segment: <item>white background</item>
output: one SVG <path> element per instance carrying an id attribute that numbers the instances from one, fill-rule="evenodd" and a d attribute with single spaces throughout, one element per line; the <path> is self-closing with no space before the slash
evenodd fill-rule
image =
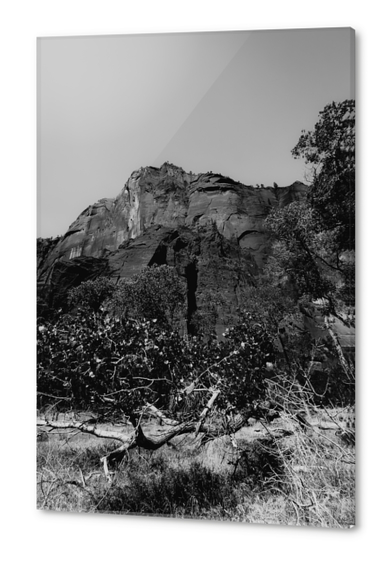
<path id="1" fill-rule="evenodd" d="M 125 1 L 14 1 L 3 4 L 1 14 L 1 120 L 1 174 L 2 306 L 2 322 L 1 465 L 2 533 L 1 550 L 4 560 L 104 560 L 121 559 L 206 561 L 231 560 L 356 560 L 360 559 L 383 560 L 386 556 L 387 516 L 385 418 L 387 390 L 387 363 L 384 356 L 386 323 L 385 281 L 387 192 L 386 165 L 387 33 L 382 1 L 376 0 L 358 4 L 347 0 L 248 2 L 147 0 Z M 155 518 L 44 513 L 35 511 L 35 331 L 36 142 L 36 37 L 61 35 L 285 28 L 335 26 L 356 28 L 357 82 L 357 159 L 358 277 L 357 287 L 358 309 L 357 349 L 358 394 L 357 398 L 358 454 L 357 528 L 347 531 L 271 527 L 211 522 L 172 521 Z"/>

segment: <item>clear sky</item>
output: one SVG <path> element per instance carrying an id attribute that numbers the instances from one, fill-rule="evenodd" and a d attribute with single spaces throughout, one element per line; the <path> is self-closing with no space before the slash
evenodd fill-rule
<path id="1" fill-rule="evenodd" d="M 287 185 L 296 180 L 304 181 L 304 163 L 293 159 L 290 151 L 296 145 L 302 129 L 312 129 L 320 111 L 328 103 L 354 97 L 354 66 L 353 31 L 348 28 L 329 29 L 113 36 L 44 38 L 38 40 L 38 236 L 47 237 L 65 233 L 68 227 L 87 206 L 104 197 L 115 197 L 133 171 L 142 166 L 159 166 L 167 160 L 189 171 L 197 173 L 213 170 L 248 184 Z"/>

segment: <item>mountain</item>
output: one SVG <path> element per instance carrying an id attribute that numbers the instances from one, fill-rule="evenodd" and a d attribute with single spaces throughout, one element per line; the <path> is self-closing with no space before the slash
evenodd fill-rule
<path id="1" fill-rule="evenodd" d="M 38 239 L 38 297 L 49 306 L 59 306 L 64 303 L 67 290 L 83 281 L 105 275 L 114 278 L 129 278 L 146 266 L 166 264 L 174 266 L 187 281 L 189 316 L 213 294 L 220 293 L 232 308 L 237 303 L 239 288 L 256 282 L 268 252 L 268 239 L 263 223 L 271 208 L 281 207 L 306 196 L 307 186 L 300 182 L 284 187 L 253 188 L 214 172 L 194 174 L 167 162 L 159 168 L 147 167 L 134 171 L 116 198 L 102 199 L 85 209 L 71 225 L 65 235 L 54 240 Z"/>

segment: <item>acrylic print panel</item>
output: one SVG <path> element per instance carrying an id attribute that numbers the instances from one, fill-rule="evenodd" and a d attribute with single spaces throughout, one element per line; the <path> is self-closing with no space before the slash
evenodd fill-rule
<path id="1" fill-rule="evenodd" d="M 304 526 L 348 528 L 355 524 L 354 218 L 355 139 L 354 32 L 351 28 L 54 38 L 38 39 L 38 371 L 37 375 L 38 439 L 37 502 L 40 509 L 79 512 L 134 514 Z"/>

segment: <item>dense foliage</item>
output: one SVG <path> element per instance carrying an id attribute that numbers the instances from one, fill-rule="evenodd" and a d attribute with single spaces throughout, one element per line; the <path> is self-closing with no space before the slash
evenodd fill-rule
<path id="1" fill-rule="evenodd" d="M 109 309 L 116 317 L 125 318 L 131 317 L 140 320 L 155 320 L 164 327 L 175 328 L 183 314 L 186 297 L 186 286 L 173 267 L 163 265 L 158 267 L 154 266 L 144 270 L 130 280 L 120 280 L 108 305 Z"/>
<path id="2" fill-rule="evenodd" d="M 303 157 L 306 163 L 311 166 L 312 181 L 306 201 L 292 203 L 286 207 L 274 210 L 266 220 L 266 225 L 274 240 L 272 251 L 272 265 L 278 268 L 294 287 L 298 298 L 306 297 L 312 300 L 326 299 L 329 313 L 336 314 L 343 305 L 350 306 L 354 305 L 354 280 L 355 276 L 354 257 L 355 235 L 355 121 L 354 100 L 347 100 L 339 104 L 334 103 L 327 105 L 319 115 L 319 119 L 313 131 L 303 131 L 298 143 L 292 151 L 294 157 Z"/>
<path id="3" fill-rule="evenodd" d="M 306 163 L 311 166 L 312 184 L 309 196 L 309 202 L 320 218 L 320 226 L 322 231 L 327 230 L 331 232 L 340 251 L 347 250 L 354 250 L 355 244 L 355 100 L 345 100 L 344 102 L 328 104 L 320 113 L 318 121 L 313 131 L 303 131 L 297 144 L 292 151 L 293 157 L 298 158 L 303 157 Z"/>
<path id="4" fill-rule="evenodd" d="M 171 330 L 165 330 L 156 319 L 139 321 L 134 319 L 122 320 L 102 314 L 88 314 L 64 315 L 54 325 L 46 323 L 38 326 L 38 393 L 41 406 L 56 401 L 58 409 L 78 408 L 89 408 L 111 416 L 128 416 L 150 403 L 167 411 L 177 419 L 186 419 L 199 414 L 209 398 L 207 391 L 216 387 L 222 392 L 218 405 L 225 411 L 246 412 L 248 416 L 257 413 L 264 398 L 264 385 L 267 372 L 266 364 L 273 359 L 271 341 L 261 326 L 247 319 L 228 331 L 223 341 L 218 342 L 214 340 L 205 344 L 198 338 L 188 339 Z"/>
<path id="5" fill-rule="evenodd" d="M 115 285 L 113 281 L 106 277 L 101 277 L 95 280 L 89 280 L 82 283 L 76 287 L 70 289 L 68 296 L 68 303 L 70 307 L 82 308 L 88 311 L 98 312 L 104 301 L 113 295 Z"/>

